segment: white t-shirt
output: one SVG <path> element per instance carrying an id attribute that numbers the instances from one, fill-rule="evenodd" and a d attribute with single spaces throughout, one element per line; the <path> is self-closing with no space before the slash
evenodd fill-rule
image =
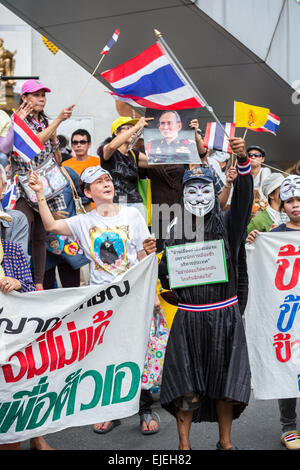
<path id="1" fill-rule="evenodd" d="M 261 199 L 265 199 L 265 197 L 262 191 L 262 184 L 265 178 L 266 178 L 271 174 L 271 170 L 267 167 L 262 167 L 259 172 L 256 176 L 254 180 L 254 189 L 258 189 Z"/>
<path id="2" fill-rule="evenodd" d="M 124 206 L 120 206 L 120 211 L 116 216 L 110 217 L 104 217 L 98 214 L 96 210 L 69 218 L 65 220 L 69 227 L 73 235 L 74 239 L 78 239 L 86 256 L 91 262 L 91 278 L 90 283 L 99 285 L 113 282 L 116 278 L 124 273 L 138 262 L 137 253 L 143 249 L 143 241 L 150 236 L 148 228 L 143 218 L 136 208 Z"/>

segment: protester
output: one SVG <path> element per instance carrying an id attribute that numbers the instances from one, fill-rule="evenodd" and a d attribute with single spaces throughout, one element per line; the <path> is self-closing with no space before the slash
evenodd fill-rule
<path id="1" fill-rule="evenodd" d="M 179 436 L 179 450 L 191 449 L 189 435 L 192 422 L 211 421 L 219 422 L 219 439 L 217 449 L 222 450 L 235 449 L 231 442 L 231 432 L 232 420 L 238 418 L 247 405 L 250 395 L 250 369 L 245 336 L 240 312 L 238 307 L 236 295 L 237 282 L 236 273 L 239 251 L 249 218 L 252 204 L 253 182 L 250 172 L 250 163 L 246 153 L 244 141 L 239 138 L 229 139 L 233 150 L 237 154 L 239 174 L 236 180 L 230 209 L 225 212 L 220 211 L 213 187 L 213 176 L 209 168 L 194 168 L 186 172 L 183 179 L 183 204 L 188 212 L 193 213 L 196 225 L 200 214 L 204 213 L 204 241 L 224 239 L 229 282 L 198 285 L 172 290 L 178 302 L 178 309 L 173 321 L 167 346 L 163 372 L 160 400 L 163 407 L 176 417 Z M 165 252 L 158 268 L 163 288 L 169 289 L 169 276 Z M 183 245 L 187 242 L 185 235 L 180 239 L 175 239 L 176 230 L 172 230 L 171 239 L 166 242 L 166 246 Z M 152 250 L 146 246 L 154 243 L 146 241 L 143 246 L 149 254 Z"/>
<path id="2" fill-rule="evenodd" d="M 143 217 L 146 217 L 142 198 L 137 189 L 137 167 L 145 168 L 148 167 L 147 157 L 144 152 L 132 151 L 127 149 L 137 132 L 145 126 L 151 118 L 146 118 L 134 119 L 122 116 L 117 119 L 112 123 L 111 132 L 111 137 L 107 138 L 98 149 L 97 152 L 100 157 L 101 166 L 108 171 L 109 171 L 113 179 L 115 190 L 114 202 L 123 203 L 134 207 L 139 210 Z"/>
<path id="3" fill-rule="evenodd" d="M 225 185 L 226 183 L 226 169 L 228 162 L 231 157 L 229 153 L 221 151 L 213 151 L 209 156 L 207 160 L 208 160 L 208 164 L 212 165 L 219 176 Z"/>
<path id="4" fill-rule="evenodd" d="M 55 288 L 56 270 L 57 269 L 61 285 L 64 288 L 80 286 L 80 268 L 89 263 L 82 250 L 78 241 L 70 239 L 53 234 L 48 234 L 46 239 L 47 245 L 47 252 L 45 272 L 43 284 L 45 290 Z M 63 193 L 66 205 L 66 211 L 60 211 L 61 219 L 76 216 L 75 196 L 81 198 L 82 210 L 86 207 L 90 205 L 90 200 L 84 196 L 79 187 L 78 182 L 78 175 L 73 169 L 66 166 L 63 169 L 68 179 L 68 185 L 64 188 Z"/>
<path id="5" fill-rule="evenodd" d="M 283 180 L 280 187 L 280 192 L 281 206 L 289 219 L 288 223 L 281 223 L 270 231 L 273 232 L 287 232 L 300 231 L 300 175 L 290 175 Z M 282 428 L 281 442 L 290 450 L 296 450 L 300 449 L 300 438 L 297 429 L 297 416 L 296 412 L 297 398 L 285 398 L 278 400 L 280 415 L 280 420 Z M 254 243 L 260 232 L 256 229 L 249 233 L 247 239 L 247 243 Z"/>
<path id="6" fill-rule="evenodd" d="M 63 135 L 57 135 L 57 138 L 59 142 L 59 148 L 61 155 L 62 163 L 72 158 L 71 151 L 72 150 L 68 148 L 68 139 Z"/>
<path id="7" fill-rule="evenodd" d="M 1 163 L 4 167 L 8 164 L 8 160 L 7 155 L 13 148 L 13 123 L 9 115 L 4 111 L 0 109 L 0 153 L 4 153 L 4 157 L 1 159 Z M 27 104 L 23 102 L 15 112 L 21 119 L 25 119 L 25 118 L 32 110 L 32 105 L 29 103 Z"/>
<path id="8" fill-rule="evenodd" d="M 5 209 L 4 211 L 2 204 L 2 200 L 6 190 L 7 182 L 6 174 L 4 169 L 0 164 L 0 221 L 2 233 L 5 233 L 5 238 L 9 240 L 17 245 L 20 245 L 25 255 L 27 256 L 28 246 L 28 226 L 26 216 L 21 212 L 17 210 Z"/>
<path id="9" fill-rule="evenodd" d="M 71 117 L 73 106 L 63 109 L 57 117 L 49 124 L 46 116 L 44 112 L 44 108 L 46 104 L 46 93 L 50 93 L 50 89 L 37 80 L 31 79 L 24 83 L 21 89 L 21 98 L 23 105 L 30 104 L 32 107 L 32 113 L 27 116 L 24 121 L 37 135 L 39 139 L 45 146 L 44 150 L 31 160 L 30 167 L 35 170 L 49 164 L 49 162 L 55 171 L 56 159 L 60 156 L 57 154 L 58 146 L 58 142 L 56 139 L 56 130 L 63 121 Z M 45 240 L 46 234 L 40 217 L 38 211 L 37 204 L 31 200 L 28 192 L 26 192 L 26 179 L 28 184 L 29 167 L 28 163 L 23 160 L 17 155 L 11 155 L 11 164 L 12 178 L 18 174 L 16 193 L 16 208 L 25 214 L 28 220 L 29 236 L 31 240 L 34 277 L 37 291 L 43 289 L 43 280 L 45 268 L 46 254 L 46 249 Z M 54 214 L 66 208 L 65 204 L 63 194 L 57 194 L 49 199 L 49 207 Z M 47 172 L 47 177 L 56 179 L 57 172 Z M 52 185 L 55 186 L 55 180 Z"/>
<path id="10" fill-rule="evenodd" d="M 1 218 L 0 262 L 0 290 L 4 295 L 14 291 L 23 292 L 30 292 L 35 290 L 35 286 L 32 279 L 32 276 L 28 262 L 21 245 L 16 243 L 16 241 L 20 241 L 20 233 L 15 233 L 16 228 L 15 225 L 19 220 L 24 227 L 23 218 L 16 214 L 16 218 L 13 219 L 12 227 L 8 227 L 8 231 L 3 225 L 2 219 Z M 30 439 L 30 449 L 46 450 L 50 450 L 51 448 L 42 436 Z M 20 446 L 19 442 L 16 443 L 0 445 L 0 450 L 19 450 Z M 27 239 L 27 224 L 25 216 L 26 230 L 24 234 L 24 238 Z M 12 214 L 19 211 L 8 211 Z"/>
<path id="11" fill-rule="evenodd" d="M 99 165 L 99 158 L 89 155 L 89 150 L 91 146 L 91 135 L 87 130 L 83 129 L 78 129 L 72 133 L 71 142 L 72 152 L 76 155 L 66 161 L 62 165 L 63 167 L 67 166 L 72 169 L 76 172 L 78 176 L 82 173 L 84 169 L 91 166 L 95 166 Z"/>
<path id="12" fill-rule="evenodd" d="M 268 201 L 268 204 L 265 210 L 255 215 L 250 222 L 247 228 L 247 232 L 249 233 L 253 230 L 256 229 L 261 232 L 268 232 L 273 225 L 279 225 L 282 223 L 287 221 L 286 213 L 281 210 L 280 187 L 284 178 L 281 173 L 272 173 L 263 181 L 262 188 L 262 192 L 264 196 Z"/>
<path id="13" fill-rule="evenodd" d="M 84 253 L 91 263 L 91 284 L 103 285 L 112 282 L 146 256 L 143 246 L 143 241 L 149 237 L 149 231 L 145 222 L 139 211 L 132 207 L 127 207 L 113 203 L 114 195 L 114 187 L 111 175 L 101 167 L 88 167 L 80 176 L 80 186 L 85 196 L 94 201 L 96 209 L 83 215 L 79 215 L 64 219 L 55 220 L 49 209 L 43 193 L 43 186 L 36 172 L 31 172 L 30 181 L 30 187 L 36 192 L 40 213 L 45 229 L 49 232 L 79 239 Z M 143 413 L 141 417 L 143 430 L 154 431 L 158 426 L 156 418 L 150 413 Z M 119 419 L 102 423 L 97 423 L 94 428 L 96 432 L 102 433 L 111 431 L 113 427 L 119 424 Z M 156 297 L 155 309 L 159 309 L 159 302 Z M 147 402 L 143 404 L 147 409 Z M 146 414 L 151 415 L 149 420 Z"/>
<path id="14" fill-rule="evenodd" d="M 271 174 L 271 170 L 266 167 L 262 167 L 262 163 L 264 162 L 265 158 L 265 150 L 259 146 L 254 145 L 247 147 L 247 153 L 250 159 L 251 165 L 251 173 L 253 178 L 254 184 L 254 202 L 252 210 L 252 216 L 259 210 L 264 209 L 266 205 L 266 201 L 262 189 L 262 185 L 265 178 Z"/>
<path id="15" fill-rule="evenodd" d="M 230 197 L 233 183 L 237 175 L 236 169 L 233 166 L 228 169 L 231 171 L 226 173 L 226 178 L 225 185 L 222 179 L 216 171 L 214 167 L 209 161 L 210 150 L 204 147 L 204 143 L 199 126 L 198 119 L 193 119 L 189 124 L 191 128 L 194 128 L 195 132 L 195 140 L 200 158 L 201 161 L 200 166 L 205 167 L 211 168 L 215 181 L 215 190 L 218 195 L 221 207 L 223 209 L 227 208 L 227 204 Z M 190 165 L 190 169 L 199 166 L 199 164 Z"/>

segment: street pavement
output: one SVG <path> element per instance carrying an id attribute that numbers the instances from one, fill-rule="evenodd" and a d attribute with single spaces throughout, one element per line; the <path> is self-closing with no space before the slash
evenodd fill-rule
<path id="1" fill-rule="evenodd" d="M 92 425 L 70 428 L 45 436 L 46 440 L 55 450 L 74 451 L 87 451 L 94 450 L 142 451 L 146 450 L 151 451 L 176 451 L 178 447 L 177 429 L 175 418 L 161 408 L 159 401 L 155 400 L 153 408 L 160 416 L 160 430 L 157 434 L 145 436 L 141 434 L 139 426 L 139 416 L 135 415 L 122 420 L 121 425 L 113 429 L 110 433 L 103 435 L 95 434 Z M 285 454 L 279 453 L 281 457 L 290 454 L 280 442 L 281 427 L 280 426 L 277 400 L 255 400 L 252 394 L 249 405 L 239 419 L 233 422 L 232 433 L 232 441 L 240 450 L 249 451 L 278 451 L 283 450 Z M 191 430 L 191 445 L 193 450 L 204 451 L 214 451 L 218 438 L 218 428 L 217 423 L 193 423 Z M 29 441 L 24 441 L 21 446 L 22 451 L 29 448 Z"/>

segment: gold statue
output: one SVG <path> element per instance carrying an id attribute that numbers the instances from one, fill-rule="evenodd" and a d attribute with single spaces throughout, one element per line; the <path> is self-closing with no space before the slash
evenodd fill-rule
<path id="1" fill-rule="evenodd" d="M 10 51 L 4 48 L 3 43 L 4 45 L 4 41 L 1 37 L 0 40 L 0 75 L 7 76 L 13 76 L 14 74 L 15 66 L 15 62 L 14 55 L 18 52 L 15 50 L 14 52 L 10 52 Z M 6 83 L 11 86 L 13 86 L 17 83 L 13 80 L 8 80 Z"/>
<path id="2" fill-rule="evenodd" d="M 0 80 L 0 108 L 10 113 L 12 108 L 16 107 L 16 96 L 13 90 L 14 85 L 15 87 L 16 81 L 14 80 Z M 0 37 L 0 76 L 14 76 L 15 70 L 15 66 L 16 62 L 14 57 L 17 51 L 12 52 L 4 48 L 4 40 Z"/>

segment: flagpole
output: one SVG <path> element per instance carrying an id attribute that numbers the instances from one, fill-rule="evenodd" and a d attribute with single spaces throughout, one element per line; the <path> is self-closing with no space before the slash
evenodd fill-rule
<path id="1" fill-rule="evenodd" d="M 158 40 L 161 44 L 176 66 L 179 70 L 179 71 L 184 77 L 193 89 L 200 99 L 200 101 L 204 102 L 205 106 L 209 112 L 214 118 L 221 128 L 228 139 L 230 138 L 217 116 L 215 114 L 213 108 L 209 106 L 207 102 L 194 83 L 186 72 L 183 67 L 167 44 L 162 35 L 158 30 L 154 29 L 154 32 Z"/>
<path id="2" fill-rule="evenodd" d="M 105 56 L 106 55 L 102 55 L 98 63 L 93 71 L 86 82 L 80 93 L 75 101 L 75 105 L 76 105 L 83 94 L 89 83 L 91 79 L 95 74 L 100 65 L 103 60 Z"/>

